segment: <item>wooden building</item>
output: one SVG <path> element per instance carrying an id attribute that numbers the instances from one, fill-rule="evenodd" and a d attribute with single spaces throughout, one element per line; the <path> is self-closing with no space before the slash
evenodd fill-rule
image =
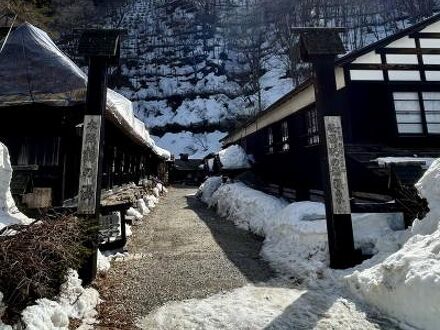
<path id="1" fill-rule="evenodd" d="M 188 154 L 180 154 L 179 159 L 175 159 L 172 163 L 170 169 L 170 181 L 174 183 L 182 183 L 196 185 L 200 185 L 203 181 L 206 175 L 202 160 L 198 159 L 189 159 Z"/>
<path id="2" fill-rule="evenodd" d="M 393 196 L 390 185 L 391 169 L 378 164 L 377 157 L 440 157 L 440 26 L 440 16 L 436 15 L 396 34 L 339 58 L 335 62 L 334 67 L 336 78 L 337 92 L 335 103 L 340 112 L 342 119 L 349 184 L 352 196 Z M 318 122 L 315 106 L 315 95 L 313 79 L 309 79 L 279 100 L 252 120 L 232 131 L 223 140 L 224 146 L 239 144 L 255 157 L 255 172 L 269 184 L 295 189 L 297 199 L 310 199 L 310 192 L 322 190 L 320 170 Z"/>
<path id="3" fill-rule="evenodd" d="M 62 53 L 43 31 L 27 23 L 15 29 L 9 37 L 0 56 L 0 135 L 0 139 L 9 149 L 14 172 L 12 187 L 13 194 L 17 197 L 41 191 L 48 191 L 54 205 L 59 205 L 66 199 L 77 195 L 79 175 L 87 77 L 66 55 Z M 108 90 L 105 119 L 104 158 L 102 187 L 106 189 L 128 182 L 137 182 L 148 175 L 159 175 L 170 153 L 155 146 L 146 129 L 144 123 L 134 117 L 132 104 L 129 100 L 113 91 Z M 44 190 L 35 188 L 49 188 Z"/>

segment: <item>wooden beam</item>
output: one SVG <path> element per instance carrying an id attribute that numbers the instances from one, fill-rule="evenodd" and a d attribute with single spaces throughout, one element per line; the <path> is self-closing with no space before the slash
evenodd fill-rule
<path id="1" fill-rule="evenodd" d="M 436 32 L 414 32 L 416 33 L 411 33 L 409 36 L 409 38 L 429 39 L 440 39 L 440 33 Z"/>
<path id="2" fill-rule="evenodd" d="M 351 205 L 352 213 L 399 213 L 403 212 L 403 210 L 401 206 L 393 202 L 394 203 L 352 203 Z"/>
<path id="3" fill-rule="evenodd" d="M 376 49 L 376 53 L 381 54 L 423 54 L 427 55 L 434 54 L 440 54 L 440 48 L 382 48 L 377 50 Z"/>
<path id="4" fill-rule="evenodd" d="M 419 71 L 420 69 L 419 64 L 388 64 L 390 63 L 382 64 L 358 64 L 354 63 L 350 64 L 348 68 L 351 70 L 389 70 L 412 71 Z M 423 69 L 429 71 L 440 71 L 440 64 L 433 64 L 429 65 L 423 65 Z"/>

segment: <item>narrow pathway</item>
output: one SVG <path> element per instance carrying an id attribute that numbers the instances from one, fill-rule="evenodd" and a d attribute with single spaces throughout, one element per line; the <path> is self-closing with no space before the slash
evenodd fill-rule
<path id="1" fill-rule="evenodd" d="M 259 256 L 262 240 L 246 231 L 238 229 L 232 223 L 218 217 L 214 211 L 208 209 L 194 195 L 197 189 L 186 187 L 172 187 L 153 212 L 148 216 L 140 226 L 133 228 L 133 235 L 128 244 L 129 258 L 120 262 L 114 262 L 108 274 L 97 282 L 104 302 L 100 307 L 101 324 L 97 329 L 126 329 L 135 328 L 136 319 L 169 301 L 178 301 L 190 298 L 203 298 L 219 292 L 224 292 L 241 287 L 249 283 L 259 283 L 269 280 L 273 274 L 270 268 Z"/>

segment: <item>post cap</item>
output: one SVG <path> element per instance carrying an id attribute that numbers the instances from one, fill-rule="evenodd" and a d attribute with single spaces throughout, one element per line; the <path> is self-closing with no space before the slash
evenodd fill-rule
<path id="1" fill-rule="evenodd" d="M 110 29 L 88 29 L 83 31 L 81 36 L 79 40 L 78 50 L 78 54 L 87 57 L 104 57 L 109 58 L 111 62 L 118 62 L 120 55 L 120 37 L 124 30 Z"/>
<path id="2" fill-rule="evenodd" d="M 305 62 L 312 62 L 324 58 L 333 57 L 339 54 L 345 53 L 345 49 L 339 33 L 344 31 L 344 28 L 325 28 L 314 27 L 310 28 L 299 28 L 293 29 L 299 32 L 300 36 L 300 53 L 301 59 Z"/>

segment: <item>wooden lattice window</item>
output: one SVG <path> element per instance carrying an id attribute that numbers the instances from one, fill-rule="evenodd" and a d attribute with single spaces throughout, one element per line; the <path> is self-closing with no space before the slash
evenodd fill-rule
<path id="1" fill-rule="evenodd" d="M 282 146 L 282 151 L 287 151 L 290 149 L 289 138 L 289 132 L 288 123 L 289 122 L 285 121 L 281 123 L 281 128 Z"/>
<path id="2" fill-rule="evenodd" d="M 274 140 L 272 128 L 268 128 L 267 133 L 268 151 L 269 153 L 273 153 L 274 151 Z"/>
<path id="3" fill-rule="evenodd" d="M 394 92 L 393 94 L 396 117 L 398 132 L 401 134 L 419 134 L 423 133 L 423 122 L 421 106 L 418 92 Z"/>
<path id="4" fill-rule="evenodd" d="M 422 94 L 424 110 L 425 114 L 427 129 L 427 134 L 440 134 L 440 92 L 423 92 Z"/>
<path id="5" fill-rule="evenodd" d="M 318 121 L 317 110 L 314 108 L 306 112 L 306 118 L 307 140 L 307 145 L 314 145 L 319 144 L 319 130 Z"/>

